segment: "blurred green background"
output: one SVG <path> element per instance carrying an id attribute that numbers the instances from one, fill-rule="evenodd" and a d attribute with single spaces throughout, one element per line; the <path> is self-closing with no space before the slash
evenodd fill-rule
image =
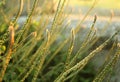
<path id="1" fill-rule="evenodd" d="M 96 5 L 96 7 L 100 8 L 104 8 L 115 9 L 120 9 L 120 0 L 97 0 L 98 2 Z M 70 4 L 73 6 L 91 6 L 95 0 L 70 0 Z"/>

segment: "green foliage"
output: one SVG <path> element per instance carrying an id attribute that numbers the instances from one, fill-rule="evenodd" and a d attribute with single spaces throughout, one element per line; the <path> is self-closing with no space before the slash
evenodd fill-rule
<path id="1" fill-rule="evenodd" d="M 79 37 L 76 36 L 79 34 L 80 26 L 88 15 L 90 11 L 91 11 L 95 4 L 94 2 L 94 4 L 86 14 L 82 21 L 73 29 L 71 29 L 71 32 L 67 30 L 69 35 L 68 37 L 62 36 L 66 29 L 66 26 L 69 26 L 69 23 L 64 23 L 67 16 L 64 13 L 64 8 L 67 0 L 61 1 L 63 0 L 59 0 L 58 7 L 51 25 L 51 19 L 47 16 L 43 14 L 40 19 L 39 22 L 32 20 L 33 14 L 37 5 L 38 0 L 34 0 L 34 2 L 31 11 L 28 16 L 25 23 L 24 24 L 20 29 L 16 29 L 17 21 L 20 16 L 22 12 L 22 6 L 24 5 L 20 5 L 20 8 L 17 15 L 16 16 L 10 23 L 9 25 L 7 21 L 5 24 L 1 25 L 0 34 L 0 82 L 4 81 L 5 82 L 92 82 L 90 81 L 97 82 L 102 82 L 106 76 L 109 71 L 112 70 L 119 58 L 119 48 L 120 46 L 112 47 L 110 51 L 110 52 L 114 52 L 115 54 L 111 60 L 111 56 L 108 61 L 107 59 L 103 67 L 103 68 L 99 74 L 95 77 L 96 73 L 98 72 L 93 72 L 94 68 L 92 64 L 90 62 L 91 59 L 104 49 L 104 47 L 108 45 L 114 38 L 119 32 L 118 30 L 114 35 L 110 37 L 104 42 L 100 44 L 97 48 L 93 49 L 92 46 L 99 42 L 99 38 L 96 35 L 95 25 L 97 18 L 97 16 L 95 15 L 93 23 L 92 22 L 91 27 L 81 43 L 83 43 L 77 47 L 79 47 L 80 48 L 76 51 L 78 52 L 74 52 L 76 41 Z M 23 4 L 23 0 L 21 0 L 21 4 Z M 119 44 L 119 42 L 115 42 L 115 44 Z M 5 21 L 5 18 L 1 20 Z M 106 62 L 110 62 L 107 65 Z M 116 51 L 113 49 L 117 49 Z"/>

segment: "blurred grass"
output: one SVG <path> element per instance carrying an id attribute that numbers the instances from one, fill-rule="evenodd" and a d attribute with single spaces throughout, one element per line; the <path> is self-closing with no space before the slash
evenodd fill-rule
<path id="1" fill-rule="evenodd" d="M 114 37 L 118 32 L 116 32 L 113 36 L 108 39 L 104 41 L 102 40 L 97 37 L 97 32 L 95 28 L 96 20 L 97 20 L 97 16 L 95 14 L 94 20 L 90 25 L 90 29 L 88 29 L 87 33 L 83 33 L 86 35 L 82 38 L 81 38 L 83 35 L 79 33 L 81 29 L 81 25 L 85 20 L 91 11 L 94 7 L 94 5 L 90 8 L 81 21 L 76 25 L 74 25 L 74 29 L 71 29 L 67 30 L 67 28 L 72 23 L 68 21 L 66 23 L 65 19 L 66 20 L 68 16 L 63 12 L 65 7 L 66 7 L 66 0 L 62 2 L 59 0 L 58 6 L 54 17 L 51 20 L 49 17 L 45 18 L 44 14 L 42 14 L 40 20 L 36 22 L 32 20 L 33 14 L 36 8 L 38 0 L 34 0 L 34 2 L 32 8 L 30 8 L 31 12 L 29 12 L 26 20 L 23 25 L 24 26 L 20 26 L 20 29 L 16 29 L 16 24 L 18 23 L 11 20 L 13 19 L 9 19 L 9 21 L 13 23 L 8 23 L 4 22 L 5 17 L 0 20 L 4 23 L 1 23 L 1 28 L 5 28 L 7 29 L 0 30 L 0 62 L 0 82 L 54 82 L 92 82 L 92 81 L 96 74 L 98 74 L 97 72 L 92 65 L 90 60 L 100 52 L 105 49 L 104 48 L 108 43 L 113 44 L 111 41 L 112 41 Z M 99 78 L 100 82 L 107 76 L 107 72 L 109 75 L 109 71 L 116 71 L 110 68 L 114 68 L 115 65 L 118 60 L 120 52 L 120 47 L 117 46 L 118 42 L 116 40 L 115 45 L 115 46 L 111 48 L 110 52 L 114 52 L 109 54 L 108 55 L 106 61 L 98 76 L 97 75 L 94 82 Z M 8 17 L 13 18 L 14 15 L 13 8 L 10 8 L 12 12 L 7 11 L 0 16 L 4 16 Z M 99 42 L 102 41 L 101 44 L 93 49 L 94 45 L 96 45 L 96 42 Z M 16 21 L 19 17 L 19 15 L 17 15 L 14 20 Z M 18 14 L 22 9 L 23 5 L 21 5 Z M 45 9 L 48 7 L 41 7 Z M 83 39 L 84 40 L 80 42 L 80 38 L 82 40 Z M 3 7 L 0 8 L 4 11 Z M 23 0 L 21 0 L 21 4 L 22 4 Z M 78 43 L 82 43 L 79 46 Z M 75 48 L 76 52 L 73 52 Z M 111 57 L 112 55 L 113 59 L 109 57 Z M 100 77 L 100 76 L 104 76 L 105 77 Z M 49 6 L 47 5 L 45 4 L 45 6 Z M 66 36 L 67 34 L 68 32 L 68 36 Z M 9 31 L 6 30 L 8 29 Z"/>
<path id="2" fill-rule="evenodd" d="M 96 7 L 101 8 L 115 9 L 120 9 L 120 0 L 98 0 L 98 5 L 97 3 Z M 88 6 L 88 7 L 92 5 L 94 1 L 95 0 L 70 0 L 70 2 L 69 2 L 71 6 Z"/>

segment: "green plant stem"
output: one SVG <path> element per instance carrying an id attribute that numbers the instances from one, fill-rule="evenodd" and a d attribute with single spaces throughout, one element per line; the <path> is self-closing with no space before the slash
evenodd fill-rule
<path id="1" fill-rule="evenodd" d="M 64 80 L 67 75 L 71 72 L 79 69 L 79 70 L 83 69 L 83 67 L 87 64 L 90 59 L 96 55 L 96 53 L 100 52 L 104 47 L 105 46 L 109 43 L 109 41 L 115 37 L 115 35 L 117 35 L 119 31 L 115 33 L 112 37 L 107 40 L 97 48 L 94 50 L 86 57 L 78 63 L 69 69 L 64 72 L 64 73 L 59 76 L 58 75 L 58 79 L 57 77 L 54 82 L 60 82 Z"/>
<path id="2" fill-rule="evenodd" d="M 14 30 L 13 25 L 12 23 L 9 27 L 10 33 L 10 40 L 8 52 L 7 51 L 6 56 L 4 60 L 3 67 L 0 74 L 1 74 L 0 77 L 0 82 L 2 82 L 4 76 L 7 68 L 12 55 L 12 50 L 14 42 Z"/>
<path id="3" fill-rule="evenodd" d="M 27 25 L 30 21 L 32 17 L 32 15 L 35 9 L 38 2 L 38 0 L 34 0 L 33 6 L 31 11 L 28 16 L 28 17 L 21 30 L 19 31 L 20 33 L 17 38 L 16 41 L 16 43 L 17 45 L 20 39 L 22 35 L 23 36 L 26 34 L 23 34 L 27 28 L 26 25 L 27 27 Z"/>
<path id="4" fill-rule="evenodd" d="M 50 36 L 51 38 L 50 34 L 51 35 L 49 31 L 47 29 L 47 42 L 43 50 L 43 52 L 41 56 L 41 58 L 39 62 L 39 64 L 36 68 L 36 70 L 32 80 L 32 82 L 36 82 L 37 77 L 44 63 L 46 56 L 46 55 L 48 51 L 49 45 L 50 47 L 49 41 L 50 43 Z"/>
<path id="5" fill-rule="evenodd" d="M 20 0 L 20 6 L 17 14 L 15 18 L 12 23 L 15 24 L 16 24 L 16 23 L 22 12 L 23 8 L 23 0 Z"/>
<path id="6" fill-rule="evenodd" d="M 114 57 L 112 59 L 104 68 L 93 81 L 94 82 L 103 82 L 103 78 L 104 79 L 106 74 L 113 68 L 115 64 L 118 60 L 120 55 L 120 48 L 116 53 Z"/>
<path id="7" fill-rule="evenodd" d="M 73 65 L 73 64 L 80 53 L 87 45 L 89 41 L 88 39 L 89 39 L 92 32 L 94 28 L 94 26 L 96 22 L 97 18 L 96 15 L 95 15 L 93 23 L 90 30 L 89 31 L 85 39 L 85 40 L 80 48 L 77 53 L 73 58 L 69 64 L 69 66 Z"/>

